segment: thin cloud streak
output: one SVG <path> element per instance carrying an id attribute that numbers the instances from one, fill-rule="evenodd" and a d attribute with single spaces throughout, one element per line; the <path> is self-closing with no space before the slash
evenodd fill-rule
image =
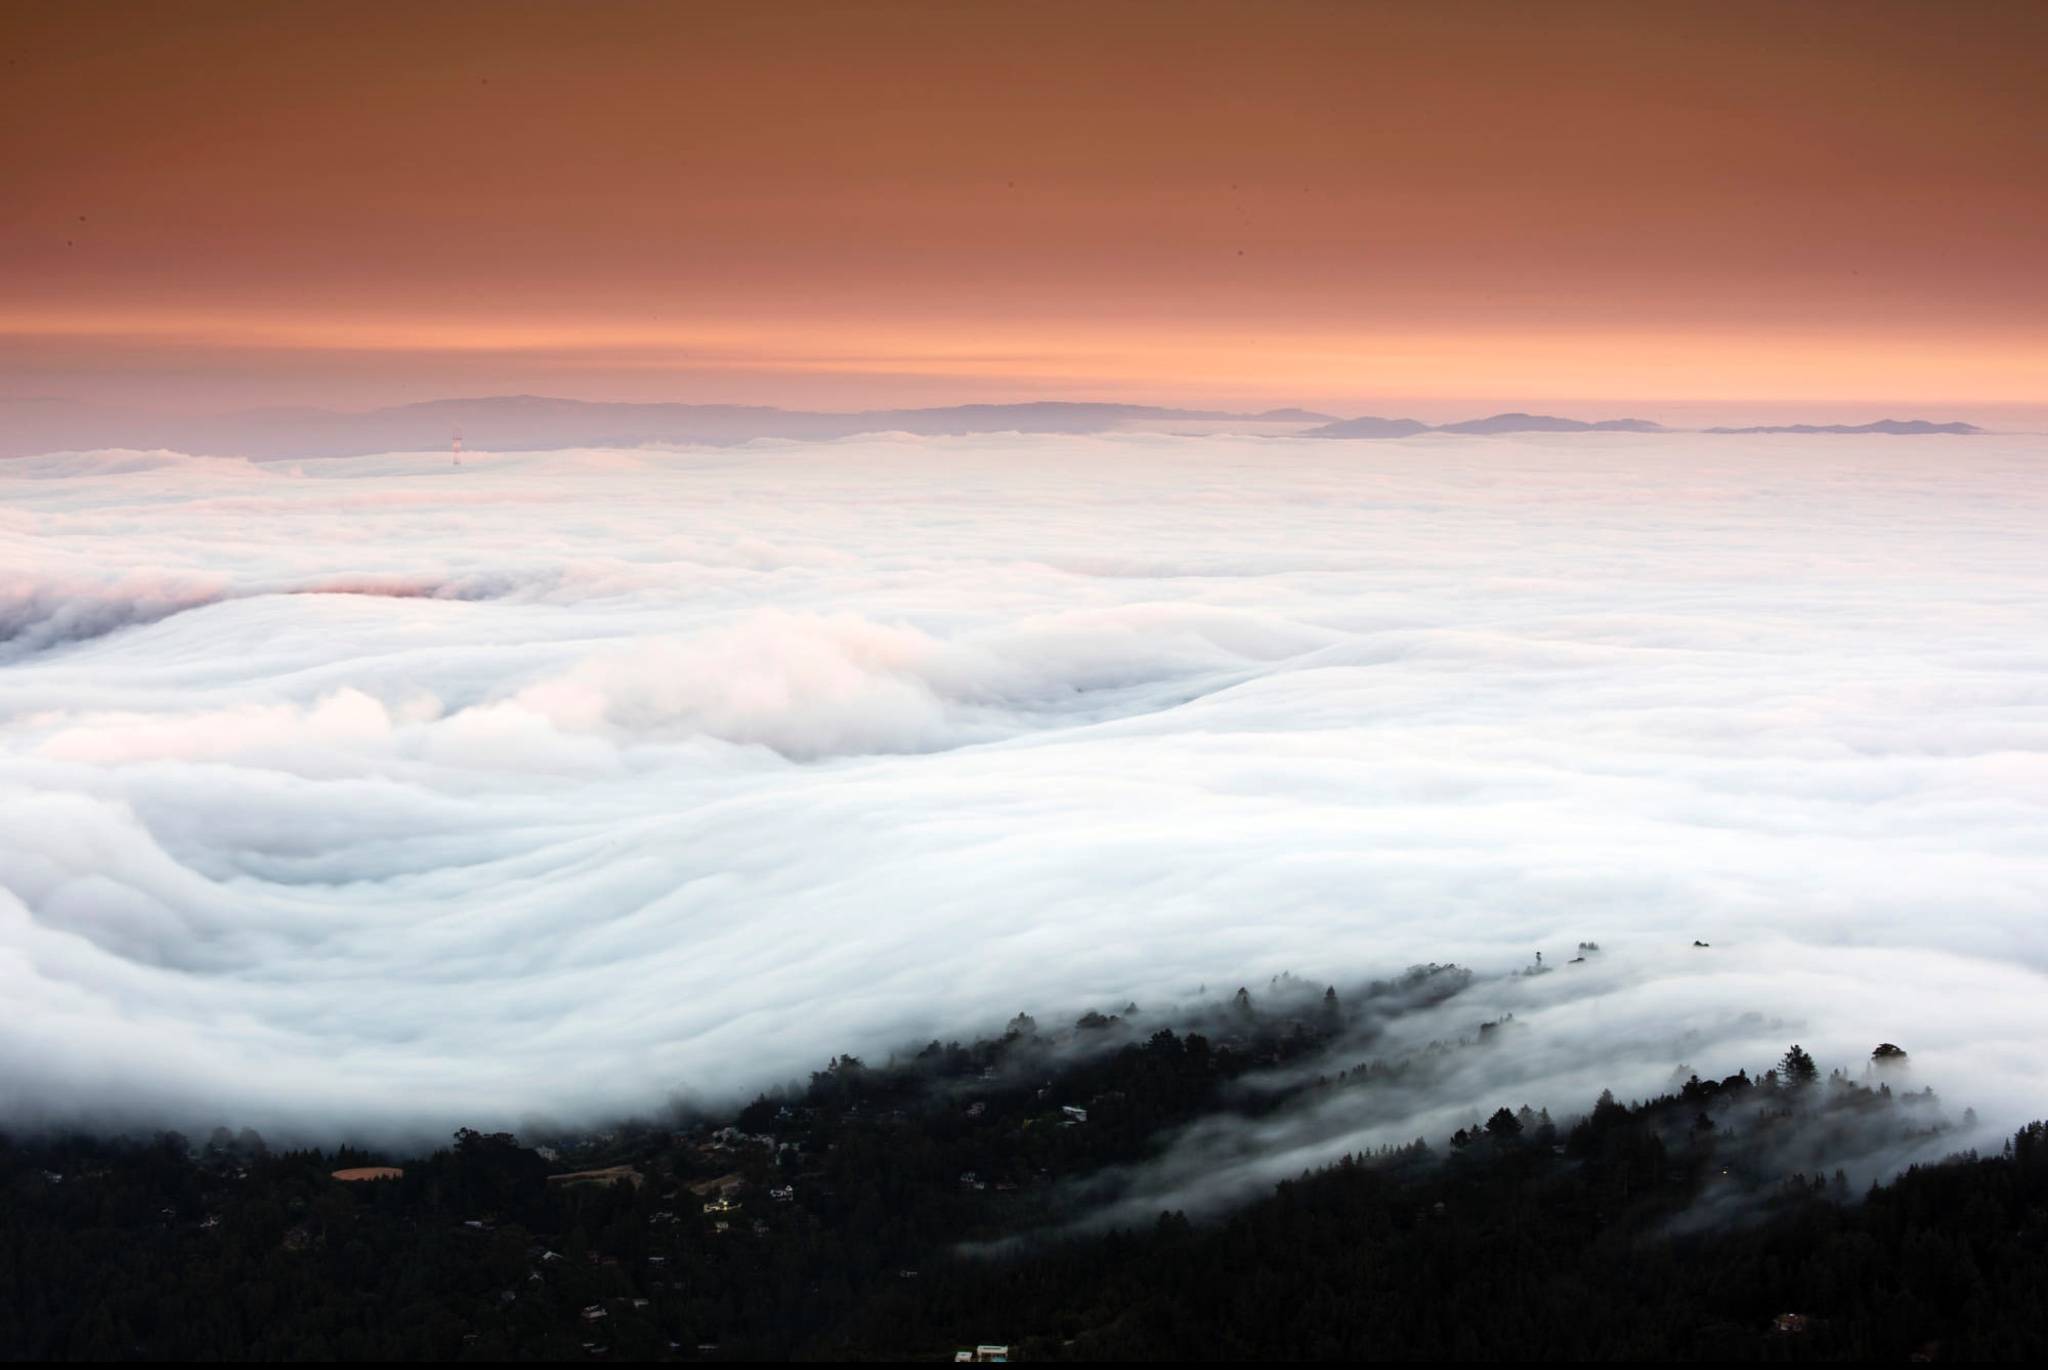
<path id="1" fill-rule="evenodd" d="M 805 382 L 859 381 L 862 393 L 900 396 L 904 403 L 1022 393 L 1213 406 L 1297 404 L 1349 413 L 1392 407 L 1634 405 L 1666 413 L 1704 408 L 1736 413 L 1805 413 L 1847 405 L 1993 409 L 2029 401 L 2048 362 L 2048 344 L 2026 328 L 1987 329 L 1966 336 L 1931 325 L 1907 337 L 1850 325 L 1745 327 L 1624 322 L 1518 323 L 1491 320 L 1310 324 L 1287 318 L 1187 319 L 1159 310 L 1120 309 L 1115 316 L 1012 312 L 999 322 L 845 313 L 747 323 L 626 321 L 565 315 L 477 320 L 421 315 L 126 310 L 0 313 L 0 355 L 20 391 L 102 393 L 104 374 L 168 375 L 219 399 L 245 392 L 272 400 L 334 395 L 336 376 L 373 377 L 362 396 L 418 385 L 418 377 L 539 391 L 560 388 L 647 399 L 708 398 L 759 401 L 805 392 Z"/>

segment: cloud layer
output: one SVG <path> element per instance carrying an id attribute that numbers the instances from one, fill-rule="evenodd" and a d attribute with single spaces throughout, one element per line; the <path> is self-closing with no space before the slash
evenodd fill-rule
<path id="1" fill-rule="evenodd" d="M 1560 1090 L 1662 1083 L 1696 1029 L 1748 1051 L 1744 1013 L 1834 1059 L 1889 1039 L 1994 1118 L 2048 1111 L 2048 847 L 2048 483 L 2038 445 L 2011 439 L 1675 438 L 1601 434 L 1320 444 L 1242 437 L 890 438 L 707 451 L 384 456 L 261 466 L 159 453 L 68 454 L 0 464 L 0 1071 L 10 1115 L 391 1128 L 580 1117 L 779 1081 L 833 1053 L 995 1024 L 1017 1011 L 1173 998 L 1291 970 L 1331 980 L 1442 959 L 1498 971 L 1594 938 L 1609 950 L 1591 990 L 1523 992 Z"/>

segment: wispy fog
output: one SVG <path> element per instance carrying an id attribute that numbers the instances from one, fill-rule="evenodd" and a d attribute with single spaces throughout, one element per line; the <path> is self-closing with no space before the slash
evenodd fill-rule
<path id="1" fill-rule="evenodd" d="M 1589 435 L 1343 443 L 1237 437 L 900 437 L 717 450 L 405 455 L 267 464 L 124 451 L 0 462 L 0 1089 L 6 1118 L 395 1128 L 571 1119 L 778 1082 L 845 1052 L 998 1026 L 1011 1015 L 1182 999 L 1291 971 L 1335 982 L 1446 960 L 1492 978 L 1422 1018 L 1433 1033 L 1513 1010 L 1516 1075 L 1468 1092 L 1501 1103 L 1580 1107 L 1601 1087 L 1659 1089 L 1675 1068 L 1759 1067 L 1794 1037 L 1830 1064 L 1901 1042 L 1923 1076 L 1995 1123 L 2048 1112 L 2048 455 L 2034 439 Z M 1567 976 L 1499 977 L 1585 940 L 1605 953 Z M 1467 1121 L 1459 1094 L 1432 1096 L 1389 1140 Z M 1337 1131 L 1295 1121 L 1277 1147 L 1310 1157 Z"/>

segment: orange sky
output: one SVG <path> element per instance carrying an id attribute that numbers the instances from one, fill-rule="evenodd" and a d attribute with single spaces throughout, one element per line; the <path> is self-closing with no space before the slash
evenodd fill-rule
<path id="1" fill-rule="evenodd" d="M 347 405 L 520 390 L 605 398 L 760 401 L 838 407 L 1052 396 L 1455 416 L 1492 405 L 1598 407 L 1665 416 L 1926 410 L 1969 417 L 2048 401 L 2048 4 L 1583 4 L 769 4 L 6 4 L 0 25 L 0 392 L 196 406 L 288 401 Z"/>

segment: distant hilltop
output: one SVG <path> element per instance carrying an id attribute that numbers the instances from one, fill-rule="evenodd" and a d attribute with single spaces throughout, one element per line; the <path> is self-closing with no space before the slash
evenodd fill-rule
<path id="1" fill-rule="evenodd" d="M 1878 434 L 1901 435 L 1947 434 L 1980 434 L 1986 431 L 1972 424 L 1961 422 L 1938 423 L 1925 420 L 1902 420 L 1887 419 L 1860 425 L 1810 425 L 1806 424 L 1711 428 L 1703 431 L 1719 434 Z"/>
<path id="2" fill-rule="evenodd" d="M 1413 419 L 1393 419 L 1371 416 L 1339 421 L 1306 430 L 1299 436 L 1317 438 L 1399 438 L 1427 432 L 1487 435 L 1532 432 L 1604 432 L 1659 433 L 1682 432 L 1648 420 L 1628 418 L 1591 421 L 1511 411 L 1483 418 L 1433 426 Z M 1861 425 L 1788 425 L 1709 428 L 1701 431 L 1716 434 L 1879 434 L 1902 435 L 1943 434 L 1980 434 L 1987 431 L 1967 423 L 1888 419 Z"/>
<path id="3" fill-rule="evenodd" d="M 1308 430 L 1302 436 L 1328 438 L 1364 438 L 1369 439 L 1398 438 L 1431 431 L 1431 426 L 1412 419 L 1395 419 L 1367 416 L 1354 419 L 1338 421 Z"/>
<path id="4" fill-rule="evenodd" d="M 1658 432 L 1666 431 L 1662 425 L 1651 421 L 1631 418 L 1590 421 L 1514 412 L 1441 426 L 1436 430 L 1453 433 L 1484 434 L 1526 432 L 1582 432 L 1589 431 Z"/>
<path id="5" fill-rule="evenodd" d="M 1511 412 L 1442 425 L 1428 425 L 1416 420 L 1367 417 L 1341 421 L 1308 430 L 1300 436 L 1324 438 L 1379 438 L 1402 437 L 1425 432 L 1440 432 L 1460 434 L 1496 434 L 1530 432 L 1588 432 L 1605 431 L 1649 433 L 1670 431 L 1650 420 L 1627 418 L 1591 421 L 1519 412 Z"/>
<path id="6" fill-rule="evenodd" d="M 1053 401 L 834 412 L 802 411 L 752 405 L 590 402 L 555 397 L 512 395 L 448 399 L 358 411 L 300 407 L 261 408 L 203 417 L 174 416 L 55 400 L 0 399 L 0 457 L 110 448 L 167 448 L 198 454 L 278 460 L 448 449 L 457 433 L 472 451 L 734 444 L 756 439 L 819 441 L 890 432 L 939 437 L 1003 432 L 1080 435 L 1134 430 L 1175 433 L 1241 433 L 1338 439 L 1393 439 L 1428 433 L 1475 435 L 1612 432 L 1650 434 L 1675 431 L 1648 420 L 1627 417 L 1593 421 L 1516 411 L 1435 426 L 1411 418 L 1343 418 L 1294 407 L 1248 412 L 1111 403 Z M 1983 431 L 1968 423 L 1889 419 L 1859 426 L 1788 425 L 1705 430 L 1731 434 L 1975 434 Z"/>

